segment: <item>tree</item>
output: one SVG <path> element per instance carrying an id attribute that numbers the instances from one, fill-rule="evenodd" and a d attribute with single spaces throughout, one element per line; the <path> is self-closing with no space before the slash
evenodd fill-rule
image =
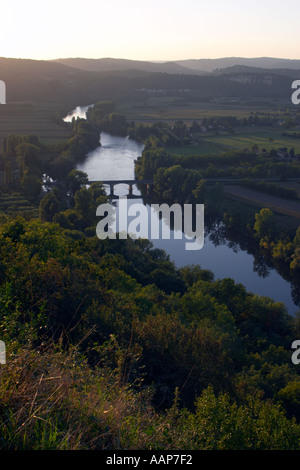
<path id="1" fill-rule="evenodd" d="M 44 196 L 40 203 L 39 209 L 39 213 L 41 220 L 51 222 L 55 214 L 59 212 L 60 208 L 60 202 L 56 195 L 52 192 Z"/>
<path id="2" fill-rule="evenodd" d="M 278 402 L 284 407 L 287 412 L 289 417 L 295 417 L 299 423 L 300 417 L 300 382 L 297 378 L 295 381 L 290 382 L 282 389 L 278 392 L 277 397 Z"/>
<path id="3" fill-rule="evenodd" d="M 68 174 L 67 179 L 67 186 L 70 191 L 74 194 L 84 186 L 84 185 L 88 184 L 88 175 L 80 170 L 74 169 Z"/>
<path id="4" fill-rule="evenodd" d="M 255 235 L 258 239 L 262 239 L 266 238 L 269 241 L 273 240 L 275 236 L 276 230 L 275 217 L 272 211 L 267 208 L 263 208 L 260 212 L 255 214 L 255 222 L 254 227 Z"/>
<path id="5" fill-rule="evenodd" d="M 128 127 L 126 119 L 126 117 L 120 114 L 116 113 L 112 113 L 105 117 L 101 124 L 101 129 L 111 134 L 116 135 L 125 136 L 127 135 Z"/>
<path id="6" fill-rule="evenodd" d="M 102 183 L 98 182 L 97 182 L 90 184 L 89 191 L 90 191 L 95 202 L 100 203 L 106 202 L 107 198 L 106 194 L 105 189 Z"/>
<path id="7" fill-rule="evenodd" d="M 91 191 L 85 188 L 83 188 L 76 192 L 74 197 L 75 205 L 75 211 L 77 212 L 84 222 L 85 228 L 92 225 L 96 220 L 96 205 L 93 199 Z"/>
<path id="8" fill-rule="evenodd" d="M 40 148 L 36 146 L 26 142 L 24 142 L 16 146 L 16 153 L 18 157 L 23 157 L 23 161 L 26 168 L 27 167 L 30 171 L 30 173 L 38 173 L 39 160 L 39 156 Z"/>
<path id="9" fill-rule="evenodd" d="M 9 187 L 11 187 L 14 183 L 14 177 L 12 169 L 12 166 L 10 161 L 9 161 L 5 164 L 4 173 L 4 184 Z"/>
<path id="10" fill-rule="evenodd" d="M 35 175 L 31 175 L 26 172 L 23 177 L 21 183 L 21 187 L 24 193 L 28 198 L 28 199 L 32 201 L 36 201 L 36 200 L 39 195 L 41 191 L 42 183 L 40 179 Z"/>

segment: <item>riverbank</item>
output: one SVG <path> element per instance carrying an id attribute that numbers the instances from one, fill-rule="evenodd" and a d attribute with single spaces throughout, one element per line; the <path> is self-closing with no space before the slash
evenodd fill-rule
<path id="1" fill-rule="evenodd" d="M 224 191 L 229 194 L 233 196 L 239 200 L 242 200 L 260 207 L 267 207 L 271 209 L 276 212 L 289 216 L 298 220 L 300 220 L 300 203 L 272 196 L 250 189 L 235 185 L 224 185 Z"/>

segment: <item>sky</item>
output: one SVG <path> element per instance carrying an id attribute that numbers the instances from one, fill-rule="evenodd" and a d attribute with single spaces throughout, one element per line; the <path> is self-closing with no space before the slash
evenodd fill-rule
<path id="1" fill-rule="evenodd" d="M 300 4 L 298 0 L 154 0 L 0 0 L 0 57 L 7 57 L 41 59 L 52 59 L 72 57 L 100 58 L 105 57 L 161 61 L 187 59 L 232 57 L 276 57 L 294 59 L 300 59 L 300 37 L 299 32 Z"/>

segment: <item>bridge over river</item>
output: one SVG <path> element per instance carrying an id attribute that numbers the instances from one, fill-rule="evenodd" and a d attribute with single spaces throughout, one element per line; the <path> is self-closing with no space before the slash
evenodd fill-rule
<path id="1" fill-rule="evenodd" d="M 121 180 L 110 180 L 92 181 L 88 181 L 89 185 L 93 183 L 101 183 L 104 185 L 108 185 L 110 188 L 110 192 L 109 196 L 111 197 L 115 197 L 114 190 L 115 186 L 120 184 L 124 184 L 128 185 L 128 195 L 133 198 L 136 197 L 140 198 L 140 196 L 137 196 L 133 195 L 133 186 L 135 185 L 142 184 L 146 185 L 148 195 L 150 188 L 151 185 L 153 185 L 153 180 L 131 180 L 123 179 Z"/>

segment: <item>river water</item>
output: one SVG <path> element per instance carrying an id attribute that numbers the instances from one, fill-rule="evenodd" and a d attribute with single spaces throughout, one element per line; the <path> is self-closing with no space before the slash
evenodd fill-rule
<path id="1" fill-rule="evenodd" d="M 233 243 L 227 239 L 217 240 L 213 232 L 207 232 L 205 236 L 203 249 L 195 251 L 187 251 L 185 248 L 187 239 L 182 235 L 182 239 L 167 239 L 151 240 L 155 248 L 160 248 L 165 250 L 178 268 L 186 265 L 199 264 L 202 269 L 209 269 L 214 273 L 215 279 L 229 277 L 244 285 L 248 291 L 263 296 L 269 297 L 276 301 L 284 303 L 289 313 L 293 314 L 300 309 L 293 300 L 291 283 L 285 280 L 274 268 L 258 266 L 258 262 L 254 255 L 240 248 L 239 243 Z M 84 162 L 78 165 L 78 169 L 87 173 L 90 180 L 103 180 L 134 179 L 134 160 L 142 153 L 143 145 L 126 137 L 118 137 L 104 133 L 100 135 L 101 145 L 93 151 L 89 152 Z M 120 196 L 128 194 L 128 187 L 120 184 L 115 189 L 115 194 Z M 78 109 L 73 112 L 72 116 L 84 117 L 84 110 Z M 142 199 L 127 200 L 128 206 L 138 203 L 143 203 Z M 148 205 L 149 220 L 154 211 Z M 140 195 L 138 189 L 134 187 L 133 194 Z"/>

